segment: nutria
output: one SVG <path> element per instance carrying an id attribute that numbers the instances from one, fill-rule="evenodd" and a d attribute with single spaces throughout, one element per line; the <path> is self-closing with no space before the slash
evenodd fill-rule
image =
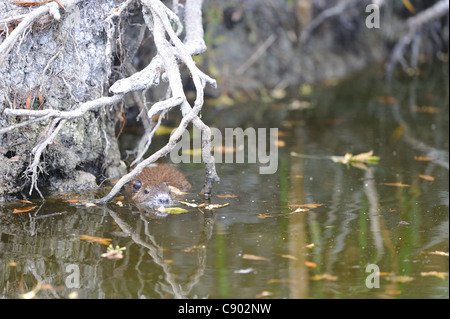
<path id="1" fill-rule="evenodd" d="M 128 187 L 128 191 L 131 195 L 133 200 L 139 207 L 147 212 L 153 211 L 158 208 L 171 205 L 172 201 L 172 195 L 169 186 L 175 187 L 182 191 L 187 191 L 191 188 L 191 184 L 186 179 L 183 174 L 167 164 L 161 164 L 157 166 L 145 168 L 142 172 L 129 183 Z"/>

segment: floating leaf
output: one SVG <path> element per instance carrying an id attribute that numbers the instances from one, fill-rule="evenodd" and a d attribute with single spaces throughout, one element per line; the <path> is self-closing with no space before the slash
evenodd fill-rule
<path id="1" fill-rule="evenodd" d="M 390 105 L 392 105 L 396 103 L 396 99 L 394 97 L 388 96 L 377 96 L 376 99 L 378 102 Z"/>
<path id="2" fill-rule="evenodd" d="M 410 185 L 401 183 L 383 183 L 383 185 L 397 187 L 410 187 Z"/>
<path id="3" fill-rule="evenodd" d="M 247 260 L 260 261 L 269 261 L 271 260 L 265 257 L 249 254 L 243 254 L 242 258 Z"/>
<path id="4" fill-rule="evenodd" d="M 33 206 L 31 207 L 17 208 L 13 210 L 12 214 L 21 213 L 29 212 L 30 211 L 36 208 L 38 206 Z"/>
<path id="5" fill-rule="evenodd" d="M 256 295 L 255 298 L 260 298 L 267 297 L 272 295 L 272 293 L 268 291 L 262 291 L 262 292 Z"/>
<path id="6" fill-rule="evenodd" d="M 433 251 L 435 252 L 429 252 L 429 254 L 431 254 L 443 256 L 449 257 L 449 252 L 437 251 Z"/>
<path id="7" fill-rule="evenodd" d="M 216 197 L 221 198 L 234 198 L 238 197 L 237 195 L 233 194 L 217 194 Z"/>
<path id="8" fill-rule="evenodd" d="M 188 211 L 188 210 L 178 207 L 170 207 L 165 209 L 165 212 L 169 214 L 180 214 L 187 213 Z"/>
<path id="9" fill-rule="evenodd" d="M 78 237 L 82 240 L 86 240 L 91 242 L 95 242 L 104 245 L 110 245 L 112 239 L 107 238 L 103 238 L 94 236 L 86 235 L 81 235 Z"/>
<path id="10" fill-rule="evenodd" d="M 413 111 L 420 113 L 432 114 L 436 114 L 440 112 L 440 109 L 436 107 L 432 106 L 414 106 L 413 109 Z"/>
<path id="11" fill-rule="evenodd" d="M 304 247 L 311 249 L 316 245 L 313 243 L 312 243 L 307 245 Z"/>
<path id="12" fill-rule="evenodd" d="M 336 281 L 338 278 L 339 277 L 326 273 L 322 274 L 318 274 L 311 277 L 310 280 L 314 280 L 316 281 L 323 280 Z"/>
<path id="13" fill-rule="evenodd" d="M 305 266 L 309 267 L 310 268 L 316 268 L 317 266 L 317 264 L 313 262 L 307 261 L 305 261 Z"/>
<path id="14" fill-rule="evenodd" d="M 371 149 L 371 151 L 354 155 L 350 153 L 346 153 L 343 157 L 341 156 L 332 156 L 331 159 L 334 162 L 342 163 L 343 164 L 362 163 L 373 164 L 377 164 L 379 160 L 379 157 L 373 155 L 373 151 Z"/>
<path id="15" fill-rule="evenodd" d="M 196 208 L 200 206 L 202 204 L 191 203 L 182 201 L 178 201 L 181 203 L 189 207 L 193 207 Z"/>
<path id="16" fill-rule="evenodd" d="M 292 209 L 297 207 L 304 208 L 309 208 L 313 209 L 318 207 L 323 206 L 323 204 L 317 203 L 311 203 L 309 204 L 293 204 L 289 205 L 289 208 Z"/>
<path id="17" fill-rule="evenodd" d="M 109 259 L 122 259 L 123 257 L 123 251 L 126 250 L 126 247 L 119 247 L 117 244 L 115 248 L 110 244 L 107 249 L 107 252 L 101 255 L 101 257 Z"/>
<path id="18" fill-rule="evenodd" d="M 261 219 L 270 218 L 274 217 L 268 214 L 258 214 L 258 215 L 257 217 Z"/>
<path id="19" fill-rule="evenodd" d="M 298 258 L 292 255 L 286 254 L 282 254 L 281 257 L 284 258 L 294 260 L 298 260 Z"/>
<path id="20" fill-rule="evenodd" d="M 427 162 L 436 160 L 436 159 L 428 157 L 420 156 L 414 156 L 414 160 L 418 161 L 422 161 Z"/>
<path id="21" fill-rule="evenodd" d="M 209 204 L 204 207 L 204 208 L 208 210 L 212 210 L 215 209 L 229 206 L 229 203 L 224 203 L 226 204 Z"/>
<path id="22" fill-rule="evenodd" d="M 447 277 L 450 275 L 446 272 L 443 272 L 432 271 L 428 272 L 421 272 L 421 276 L 423 277 L 430 276 L 434 276 L 439 278 L 443 280 L 445 280 L 445 277 Z"/>
<path id="23" fill-rule="evenodd" d="M 298 208 L 292 212 L 291 213 L 291 214 L 301 212 L 305 212 L 309 211 L 309 208 Z"/>
<path id="24" fill-rule="evenodd" d="M 423 179 L 429 181 L 433 181 L 436 179 L 433 177 L 428 175 L 420 174 L 418 176 Z"/>

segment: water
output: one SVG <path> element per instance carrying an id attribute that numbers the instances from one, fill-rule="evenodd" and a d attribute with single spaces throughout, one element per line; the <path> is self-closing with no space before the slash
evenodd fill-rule
<path id="1" fill-rule="evenodd" d="M 217 127 L 277 127 L 286 146 L 280 148 L 277 174 L 261 176 L 258 164 L 217 164 L 221 182 L 215 185 L 212 203 L 230 205 L 211 211 L 201 208 L 189 208 L 189 213 L 169 216 L 165 219 L 145 220 L 124 200 L 116 200 L 104 207 L 79 206 L 58 200 L 0 206 L 0 297 L 15 298 L 41 284 L 35 298 L 175 298 L 448 298 L 449 204 L 449 120 L 448 67 L 440 69 L 426 70 L 419 79 L 402 78 L 386 84 L 376 71 L 367 70 L 336 85 L 313 85 L 311 95 L 295 95 L 287 102 L 219 108 L 211 107 L 204 111 L 205 122 Z M 331 161 L 330 156 L 371 151 L 380 158 L 379 164 L 356 167 Z M 203 164 L 186 164 L 180 167 L 194 186 L 188 200 L 203 201 L 195 194 L 203 186 Z M 81 234 L 109 239 L 111 244 L 126 248 L 122 260 L 107 260 L 100 255 L 106 252 L 107 244 L 80 239 Z M 294 100 L 308 101 L 310 108 L 290 110 L 285 107 Z M 12 214 L 13 208 L 38 206 L 30 212 Z"/>

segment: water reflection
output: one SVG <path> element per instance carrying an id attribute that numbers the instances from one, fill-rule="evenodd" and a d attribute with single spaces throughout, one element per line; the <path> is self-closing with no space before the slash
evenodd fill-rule
<path id="1" fill-rule="evenodd" d="M 104 207 L 88 207 L 58 202 L 18 203 L 0 208 L 0 285 L 2 297 L 15 298 L 42 282 L 37 298 L 67 298 L 74 290 L 80 298 L 443 298 L 448 298 L 449 203 L 448 180 L 449 176 L 448 75 L 448 69 L 416 80 L 399 81 L 386 84 L 375 74 L 364 74 L 345 81 L 337 87 L 318 87 L 312 96 L 297 96 L 293 99 L 306 100 L 314 107 L 302 110 L 290 110 L 279 105 L 257 106 L 265 121 L 255 123 L 253 109 L 240 107 L 223 111 L 210 109 L 204 116 L 219 129 L 227 127 L 278 127 L 287 146 L 279 149 L 278 173 L 260 176 L 258 164 L 219 164 L 217 168 L 222 182 L 214 187 L 213 203 L 231 205 L 212 211 L 189 207 L 189 213 L 169 216 L 165 219 L 149 220 L 142 217 L 131 204 L 124 202 L 122 207 L 114 202 Z M 332 162 L 329 157 L 350 152 L 356 154 L 371 150 L 382 159 L 378 165 L 368 165 L 363 169 Z M 203 201 L 195 194 L 202 188 L 204 167 L 200 164 L 186 164 L 179 168 L 185 172 L 194 188 L 187 200 Z M 97 236 L 126 249 L 122 260 L 108 260 L 101 257 L 108 245 L 79 239 L 81 235 Z M 380 269 L 380 288 L 368 288 L 366 281 L 370 273 L 365 270 L 370 263 Z M 30 212 L 12 214 L 13 209 L 25 206 L 38 206 Z M 79 272 L 79 283 L 74 278 L 72 264 Z M 291 156 L 291 152 L 313 156 L 302 158 Z"/>

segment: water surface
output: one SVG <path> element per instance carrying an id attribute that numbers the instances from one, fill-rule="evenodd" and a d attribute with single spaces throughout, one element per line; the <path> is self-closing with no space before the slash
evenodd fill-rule
<path id="1" fill-rule="evenodd" d="M 295 94 L 285 101 L 264 104 L 257 101 L 233 107 L 211 106 L 204 111 L 205 122 L 219 128 L 231 127 L 278 128 L 284 145 L 280 144 L 277 173 L 270 175 L 259 175 L 259 164 L 217 164 L 221 182 L 215 186 L 211 203 L 230 205 L 210 211 L 202 208 L 188 208 L 188 213 L 152 220 L 144 219 L 126 200 L 114 201 L 106 206 L 86 207 L 56 200 L 0 206 L 0 297 L 15 298 L 41 284 L 36 298 L 184 298 L 448 298 L 449 202 L 449 118 L 448 67 L 424 71 L 419 79 L 403 78 L 386 83 L 376 71 L 366 71 L 337 83 L 329 82 L 312 86 L 311 95 Z M 355 166 L 332 162 L 330 156 L 371 151 L 381 159 L 377 165 Z M 203 187 L 203 164 L 185 164 L 180 167 L 194 186 L 193 193 L 186 196 L 188 201 L 203 202 L 196 194 Z M 109 243 L 126 248 L 122 260 L 109 260 L 101 257 Z M 110 240 L 101 243 L 79 238 L 84 234 Z M 14 208 L 38 206 L 29 212 L 12 214 Z"/>

